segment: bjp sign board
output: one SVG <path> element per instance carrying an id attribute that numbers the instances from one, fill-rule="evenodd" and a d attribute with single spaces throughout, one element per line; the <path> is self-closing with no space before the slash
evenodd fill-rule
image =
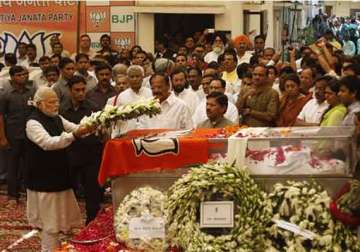
<path id="1" fill-rule="evenodd" d="M 122 7 L 111 7 L 111 32 L 135 32 L 135 13 L 131 12 L 124 11 Z"/>
<path id="2" fill-rule="evenodd" d="M 122 6 L 86 6 L 86 18 L 87 20 L 86 25 L 86 29 L 92 41 L 91 46 L 96 51 L 101 49 L 100 40 L 101 35 L 105 34 L 109 34 L 112 40 L 112 44 L 119 48 L 129 48 L 136 44 L 135 37 L 135 31 L 136 17 L 135 13 L 124 10 Z"/>
<path id="3" fill-rule="evenodd" d="M 129 48 L 136 44 L 135 37 L 135 30 L 136 18 L 135 13 L 131 12 L 125 11 L 120 7 L 111 7 L 111 26 L 110 24 L 112 43 L 121 48 Z"/>
<path id="4" fill-rule="evenodd" d="M 129 49 L 134 45 L 136 44 L 135 37 L 135 32 L 112 32 L 111 34 L 112 44 L 116 45 L 117 48 L 129 48 Z"/>
<path id="5" fill-rule="evenodd" d="M 55 34 L 59 35 L 64 47 L 71 52 L 76 51 L 77 31 L 77 11 L 78 1 L 66 0 L 47 1 L 39 0 L 24 0 L 12 1 L 0 0 L 0 40 L 2 52 L 11 53 L 16 53 L 17 49 L 17 43 L 22 42 L 36 44 L 38 57 L 47 54 L 51 51 L 49 44 L 50 38 Z"/>

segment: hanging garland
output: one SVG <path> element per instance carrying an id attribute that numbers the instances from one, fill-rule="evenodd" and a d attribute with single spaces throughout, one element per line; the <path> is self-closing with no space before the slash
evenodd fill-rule
<path id="1" fill-rule="evenodd" d="M 168 215 L 167 222 L 167 235 L 168 243 L 174 246 L 181 247 L 187 251 L 265 251 L 265 230 L 271 219 L 270 211 L 265 199 L 265 195 L 250 177 L 246 171 L 226 164 L 206 164 L 196 168 L 192 168 L 190 172 L 175 183 L 168 191 L 168 200 L 166 204 L 166 210 Z M 215 196 L 218 200 L 220 195 L 221 200 L 230 201 L 234 201 L 234 227 L 227 234 L 215 235 L 209 234 L 200 228 L 198 217 L 201 202 L 213 200 Z"/>
<path id="2" fill-rule="evenodd" d="M 165 247 L 165 240 L 160 238 L 129 239 L 129 223 L 132 218 L 138 218 L 143 216 L 162 217 L 165 219 L 164 204 L 166 198 L 163 193 L 150 187 L 143 187 L 133 191 L 124 198 L 115 214 L 114 221 L 116 240 L 124 242 L 127 247 L 130 248 L 150 252 L 161 252 Z"/>

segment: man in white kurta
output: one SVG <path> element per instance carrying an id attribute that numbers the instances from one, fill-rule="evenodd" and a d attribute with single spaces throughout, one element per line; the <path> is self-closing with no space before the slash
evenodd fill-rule
<path id="1" fill-rule="evenodd" d="M 127 70 L 127 75 L 129 84 L 129 88 L 122 92 L 119 96 L 116 104 L 117 106 L 131 104 L 139 101 L 145 99 L 152 97 L 152 93 L 150 89 L 143 86 L 142 85 L 143 80 L 144 76 L 144 71 L 142 67 L 138 65 L 131 65 Z M 133 119 L 120 124 L 120 133 L 124 133 L 130 130 L 137 129 L 139 126 L 139 119 Z"/>
<path id="2" fill-rule="evenodd" d="M 71 186 L 71 179 L 68 171 L 70 167 L 66 167 L 67 161 L 66 148 L 78 138 L 91 132 L 91 129 L 71 123 L 62 117 L 58 115 L 59 105 L 59 100 L 55 92 L 50 87 L 42 87 L 35 93 L 34 100 L 37 108 L 29 118 L 26 124 L 26 134 L 28 143 L 26 145 L 27 160 L 28 164 L 24 174 L 27 191 L 27 217 L 30 224 L 34 227 L 41 229 L 41 252 L 52 252 L 59 244 L 58 236 L 60 232 L 69 232 L 74 227 L 79 227 L 81 223 L 81 217 L 80 210 Z"/>
<path id="3" fill-rule="evenodd" d="M 156 74 L 151 77 L 150 81 L 153 95 L 153 96 L 160 100 L 161 108 L 161 113 L 151 118 L 147 117 L 142 117 L 140 120 L 140 128 L 157 128 L 180 129 L 190 129 L 194 128 L 194 126 L 189 109 L 183 101 L 178 98 L 172 93 L 170 91 L 170 86 L 169 82 L 168 77 L 160 74 Z"/>
<path id="4" fill-rule="evenodd" d="M 199 103 L 198 95 L 189 88 L 186 88 L 186 75 L 185 71 L 182 70 L 182 68 L 177 68 L 179 69 L 175 69 L 171 75 L 171 81 L 174 95 L 178 98 L 182 100 L 188 107 L 192 115 L 195 111 L 195 110 Z"/>

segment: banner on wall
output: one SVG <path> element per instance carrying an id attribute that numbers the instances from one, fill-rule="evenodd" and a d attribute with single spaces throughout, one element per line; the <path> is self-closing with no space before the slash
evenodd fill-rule
<path id="1" fill-rule="evenodd" d="M 129 48 L 136 44 L 135 30 L 136 16 L 134 12 L 127 11 L 122 7 L 134 5 L 134 1 L 86 1 L 86 22 L 85 29 L 91 38 L 91 48 L 97 51 L 101 49 L 100 40 L 101 35 L 105 33 L 111 35 L 112 44 L 119 48 Z"/>
<path id="2" fill-rule="evenodd" d="M 34 43 L 37 47 L 37 55 L 39 57 L 50 52 L 50 48 L 49 44 L 51 36 L 58 33 L 65 49 L 72 53 L 76 51 L 77 44 L 78 1 L 66 0 L 19 0 L 15 1 L 7 0 L 0 0 L 0 35 L 1 51 L 8 53 L 13 53 L 17 51 L 17 42 Z"/>

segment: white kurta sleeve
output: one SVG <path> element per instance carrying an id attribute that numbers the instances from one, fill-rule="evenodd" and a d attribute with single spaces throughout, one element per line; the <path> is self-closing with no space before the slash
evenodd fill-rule
<path id="1" fill-rule="evenodd" d="M 231 103 L 228 103 L 228 107 L 226 112 L 224 116 L 228 119 L 236 124 L 240 123 L 239 122 L 239 114 L 237 109 L 235 105 Z"/>
<path id="2" fill-rule="evenodd" d="M 192 117 L 192 119 L 195 125 L 197 125 L 201 122 L 205 120 L 206 120 L 207 116 L 206 118 L 206 105 L 205 105 L 201 102 L 197 108 L 196 109 Z"/>
<path id="3" fill-rule="evenodd" d="M 75 139 L 74 135 L 69 132 L 64 132 L 59 136 L 50 136 L 48 132 L 45 129 L 38 121 L 34 120 L 29 120 L 26 125 L 26 134 L 30 141 L 34 143 L 44 150 L 47 151 L 62 149 L 68 147 Z M 64 124 L 65 131 L 68 131 L 74 125 L 78 127 L 74 124 L 68 122 Z"/>
<path id="4" fill-rule="evenodd" d="M 305 121 L 306 108 L 305 110 L 306 106 L 306 103 L 305 105 L 299 114 L 298 113 L 297 119 L 299 119 Z"/>
<path id="5" fill-rule="evenodd" d="M 180 129 L 191 129 L 195 128 L 194 125 L 192 117 L 190 111 L 188 107 L 184 107 L 183 112 L 181 115 L 182 116 L 180 124 Z"/>
<path id="6" fill-rule="evenodd" d="M 71 132 L 76 131 L 79 126 L 79 125 L 73 123 L 67 120 L 61 116 L 59 117 L 61 118 L 65 131 L 67 132 Z"/>

